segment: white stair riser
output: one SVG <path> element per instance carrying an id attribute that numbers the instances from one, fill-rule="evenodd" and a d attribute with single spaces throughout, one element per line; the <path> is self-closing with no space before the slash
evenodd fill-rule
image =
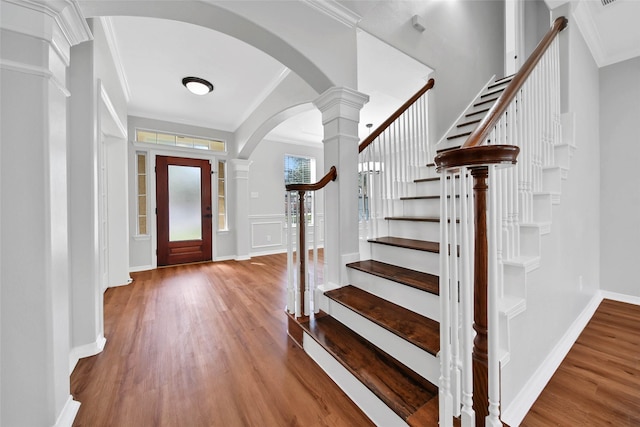
<path id="1" fill-rule="evenodd" d="M 372 322 L 339 303 L 330 300 L 328 305 L 330 315 L 370 342 L 432 383 L 437 384 L 440 374 L 439 359 L 396 335 L 384 328 Z"/>
<path id="2" fill-rule="evenodd" d="M 390 236 L 409 239 L 432 241 L 436 242 L 439 241 L 439 229 L 440 225 L 439 222 L 408 221 L 402 220 L 389 220 L 388 229 Z"/>
<path id="3" fill-rule="evenodd" d="M 439 269 L 439 254 L 428 252 L 396 247 L 387 245 L 377 244 L 371 244 L 371 258 L 375 260 L 402 267 L 431 274 L 438 275 Z"/>
<path id="4" fill-rule="evenodd" d="M 406 423 L 381 400 L 356 378 L 339 362 L 310 336 L 304 332 L 303 339 L 303 347 L 305 351 L 347 395 L 377 426 L 407 427 Z"/>
<path id="5" fill-rule="evenodd" d="M 403 200 L 402 209 L 402 216 L 439 216 L 440 212 L 440 198 L 434 199 L 413 199 Z"/>
<path id="6" fill-rule="evenodd" d="M 394 303 L 419 314 L 437 321 L 440 319 L 440 304 L 438 296 L 427 292 L 358 270 L 349 268 L 348 272 L 350 284 L 386 300 Z"/>

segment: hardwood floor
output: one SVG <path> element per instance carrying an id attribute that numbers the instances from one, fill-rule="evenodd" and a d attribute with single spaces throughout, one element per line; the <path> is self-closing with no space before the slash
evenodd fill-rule
<path id="1" fill-rule="evenodd" d="M 640 426 L 640 306 L 608 300 L 604 300 L 593 317 L 521 424 L 526 427 L 571 426 Z"/>
<path id="2" fill-rule="evenodd" d="M 273 255 L 240 262 L 233 261 L 180 266 L 133 274 L 134 282 L 129 286 L 110 289 L 105 293 L 105 334 L 108 342 L 102 354 L 81 360 L 71 376 L 71 388 L 74 399 L 82 403 L 74 424 L 78 427 L 118 426 L 123 427 L 274 426 L 373 426 L 368 419 L 303 351 L 288 338 L 286 332 L 287 317 L 284 311 L 286 262 L 285 255 Z"/>

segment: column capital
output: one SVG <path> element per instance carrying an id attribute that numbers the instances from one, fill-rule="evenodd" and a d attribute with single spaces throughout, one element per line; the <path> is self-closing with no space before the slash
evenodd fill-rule
<path id="1" fill-rule="evenodd" d="M 241 159 L 235 158 L 237 159 L 231 159 L 230 158 L 229 163 L 232 167 L 234 171 L 241 172 L 248 172 L 252 161 L 247 159 Z"/>
<path id="2" fill-rule="evenodd" d="M 359 113 L 362 108 L 369 100 L 369 96 L 348 88 L 340 87 L 332 87 L 319 96 L 313 103 L 322 113 L 323 119 L 323 124 L 338 118 L 345 118 L 359 123 Z"/>
<path id="3" fill-rule="evenodd" d="M 69 47 L 92 39 L 92 34 L 76 0 L 2 0 L 3 17 L 0 23 L 0 27 L 24 34 L 49 40 L 56 38 L 56 33 L 60 33 Z M 55 27 L 43 26 L 41 20 L 36 18 L 39 14 L 48 17 L 55 23 Z"/>

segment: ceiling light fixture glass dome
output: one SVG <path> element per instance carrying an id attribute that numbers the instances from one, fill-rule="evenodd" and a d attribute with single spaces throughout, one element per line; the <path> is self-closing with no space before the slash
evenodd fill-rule
<path id="1" fill-rule="evenodd" d="M 204 79 L 196 77 L 186 77 L 182 79 L 182 84 L 191 92 L 197 95 L 204 95 L 209 93 L 213 91 L 214 87 L 211 83 Z"/>

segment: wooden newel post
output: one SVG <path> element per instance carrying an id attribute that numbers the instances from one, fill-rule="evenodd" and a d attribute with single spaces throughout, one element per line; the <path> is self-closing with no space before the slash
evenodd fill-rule
<path id="1" fill-rule="evenodd" d="M 299 198 L 298 226 L 299 240 L 298 256 L 300 263 L 299 292 L 299 301 L 300 313 L 304 315 L 304 299 L 306 283 L 306 257 L 305 226 L 305 190 L 298 190 Z"/>
<path id="2" fill-rule="evenodd" d="M 472 360 L 473 366 L 473 408 L 477 427 L 484 427 L 486 418 L 489 413 L 488 386 L 488 249 L 487 216 L 488 166 L 469 168 L 474 179 L 474 186 L 475 216 L 474 221 L 475 237 L 474 282 L 474 318 L 473 329 L 477 332 L 474 341 Z"/>

